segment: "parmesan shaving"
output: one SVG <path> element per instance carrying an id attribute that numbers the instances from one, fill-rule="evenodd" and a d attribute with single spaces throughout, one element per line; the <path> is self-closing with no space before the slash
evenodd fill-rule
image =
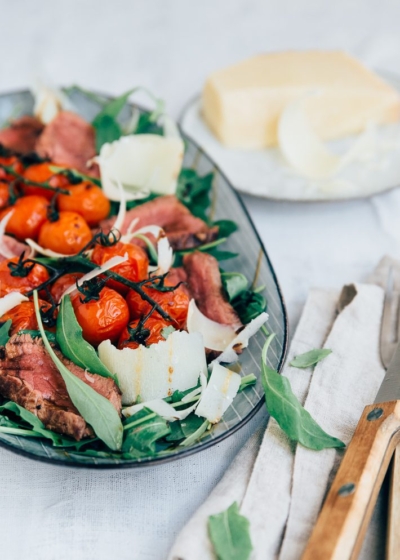
<path id="1" fill-rule="evenodd" d="M 187 321 L 187 329 L 189 333 L 201 332 L 205 347 L 211 350 L 220 351 L 224 351 L 235 338 L 236 334 L 232 326 L 220 324 L 206 317 L 198 308 L 193 298 L 189 303 Z"/>
<path id="2" fill-rule="evenodd" d="M 120 350 L 113 346 L 109 340 L 101 343 L 98 348 L 99 357 L 109 370 L 117 376 L 122 394 L 122 401 L 123 405 L 129 405 L 136 401 L 139 395 L 145 402 L 168 397 L 176 390 L 184 391 L 196 386 L 200 374 L 206 374 L 207 370 L 206 358 L 202 338 L 199 333 L 190 334 L 184 331 L 173 331 L 165 341 L 161 341 L 148 347 L 142 345 L 135 349 L 129 348 L 124 348 Z"/>
<path id="3" fill-rule="evenodd" d="M 184 145 L 181 138 L 173 136 L 165 137 L 152 134 L 139 134 L 135 135 L 124 136 L 114 142 L 104 144 L 101 149 L 97 161 L 100 167 L 102 185 L 105 193 L 111 200 L 120 200 L 120 194 L 116 186 L 117 181 L 122 183 L 127 201 L 145 197 L 151 192 L 159 194 L 174 194 L 177 186 L 177 179 L 181 169 L 184 151 Z"/>
<path id="4" fill-rule="evenodd" d="M 70 257 L 73 255 L 69 254 L 63 254 L 44 248 L 37 243 L 33 240 L 29 238 L 28 238 L 26 239 L 25 240 L 26 244 L 34 251 L 45 256 L 53 258 L 63 258 Z"/>
<path id="5" fill-rule="evenodd" d="M 214 424 L 220 421 L 224 413 L 231 404 L 239 389 L 241 381 L 240 375 L 224 367 L 219 364 L 215 364 L 207 386 L 201 398 L 195 413 L 197 416 L 201 416 L 205 418 L 210 422 Z"/>
<path id="6" fill-rule="evenodd" d="M 182 420 L 186 418 L 192 411 L 196 409 L 198 402 L 191 406 L 183 410 L 175 410 L 175 408 L 168 403 L 161 399 L 154 399 L 154 400 L 134 405 L 123 410 L 123 416 L 128 417 L 132 416 L 137 412 L 143 409 L 143 408 L 147 408 L 151 410 L 168 421 L 172 422 L 178 420 Z"/>
<path id="7" fill-rule="evenodd" d="M 345 154 L 340 156 L 329 150 L 325 143 L 320 139 L 313 129 L 305 108 L 306 101 L 312 94 L 308 93 L 296 99 L 287 105 L 281 115 L 278 125 L 278 140 L 280 149 L 288 164 L 301 175 L 311 179 L 326 179 L 331 177 L 351 163 L 358 160 L 364 161 L 373 158 L 377 150 L 376 135 L 376 128 L 374 124 L 370 123 Z"/>
<path id="8" fill-rule="evenodd" d="M 237 354 L 241 352 L 243 348 L 247 347 L 251 337 L 257 333 L 257 332 L 268 319 L 268 313 L 263 312 L 244 327 L 242 331 L 236 336 L 234 338 L 224 350 L 211 364 L 214 365 L 220 362 L 224 362 L 229 363 L 234 361 L 238 358 Z"/>

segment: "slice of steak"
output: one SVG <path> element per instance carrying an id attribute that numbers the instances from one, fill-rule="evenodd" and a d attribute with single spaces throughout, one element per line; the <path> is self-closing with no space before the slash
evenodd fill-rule
<path id="1" fill-rule="evenodd" d="M 175 250 L 192 248 L 211 241 L 217 237 L 218 233 L 218 227 L 209 228 L 205 222 L 199 218 L 195 217 L 174 195 L 168 195 L 153 199 L 130 210 L 126 214 L 125 220 L 121 232 L 125 234 L 133 220 L 137 219 L 137 229 L 149 225 L 156 225 L 162 227 L 166 233 L 173 249 Z M 109 231 L 115 221 L 115 217 L 103 221 L 100 225 L 103 231 Z"/>
<path id="2" fill-rule="evenodd" d="M 45 157 L 61 165 L 69 166 L 83 173 L 87 174 L 91 174 L 91 169 L 88 168 L 87 163 L 96 155 L 95 142 L 95 132 L 93 127 L 81 117 L 74 113 L 67 111 L 61 111 L 46 127 L 36 143 L 36 151 L 41 157 Z M 92 174 L 98 176 L 97 165 L 96 168 L 92 168 Z"/>
<path id="3" fill-rule="evenodd" d="M 29 153 L 34 151 L 37 140 L 44 128 L 42 123 L 34 117 L 30 116 L 23 116 L 11 122 L 10 126 L 1 130 L 0 131 L 0 144 L 12 151 L 17 153 L 24 154 Z"/>
<path id="4" fill-rule="evenodd" d="M 187 282 L 187 275 L 185 269 L 182 267 L 175 268 L 171 268 L 169 272 L 167 278 L 171 285 L 176 285 L 180 284 L 182 290 L 190 297 L 191 296 Z"/>
<path id="5" fill-rule="evenodd" d="M 24 251 L 26 257 L 32 252 L 29 246 L 23 243 L 8 235 L 4 235 L 3 240 L 4 245 L 16 256 L 20 256 Z M 0 263 L 8 258 L 0 254 Z"/>
<path id="6" fill-rule="evenodd" d="M 93 435 L 92 429 L 86 423 L 72 403 L 61 375 L 46 350 L 41 339 L 32 339 L 30 335 L 13 335 L 1 351 L 0 360 L 0 394 L 5 397 L 19 404 L 37 416 L 47 428 L 59 433 L 70 436 L 79 441 L 84 437 Z M 72 363 L 57 351 L 58 356 L 69 370 L 84 382 L 110 401 L 120 414 L 121 408 L 121 398 L 119 390 L 112 379 L 89 373 Z"/>
<path id="7" fill-rule="evenodd" d="M 202 252 L 196 251 L 185 256 L 183 260 L 184 268 L 187 274 L 187 281 L 189 290 L 195 300 L 200 311 L 210 319 L 218 323 L 233 326 L 237 331 L 242 325 L 240 319 L 233 308 L 227 300 L 224 294 L 218 262 L 212 255 Z"/>

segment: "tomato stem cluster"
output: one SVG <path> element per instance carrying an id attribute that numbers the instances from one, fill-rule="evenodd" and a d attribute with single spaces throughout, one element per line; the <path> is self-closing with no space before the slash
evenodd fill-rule
<path id="1" fill-rule="evenodd" d="M 70 195 L 69 190 L 51 186 L 48 182 L 38 182 L 27 179 L 23 176 L 18 173 L 10 166 L 5 165 L 0 162 L 0 167 L 6 171 L 6 173 L 14 177 L 19 181 L 25 184 L 35 186 L 52 191 L 53 192 L 60 194 Z"/>

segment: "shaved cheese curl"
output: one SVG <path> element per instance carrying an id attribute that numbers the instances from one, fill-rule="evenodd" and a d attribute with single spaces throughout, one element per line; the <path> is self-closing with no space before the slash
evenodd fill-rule
<path id="1" fill-rule="evenodd" d="M 244 327 L 240 332 L 230 343 L 224 350 L 212 363 L 212 365 L 221 362 L 229 363 L 237 360 L 237 355 L 242 349 L 247 347 L 250 339 L 262 326 L 268 319 L 268 313 L 263 312 Z"/>
<path id="2" fill-rule="evenodd" d="M 235 329 L 231 326 L 218 323 L 206 317 L 198 308 L 194 299 L 189 302 L 187 321 L 187 329 L 189 333 L 200 332 L 203 337 L 205 348 L 217 351 L 224 351 L 234 339 L 236 335 Z"/>
<path id="3" fill-rule="evenodd" d="M 201 398 L 195 413 L 198 416 L 202 416 L 212 423 L 216 423 L 220 421 L 224 413 L 231 404 L 239 389 L 241 381 L 240 375 L 224 367 L 219 364 L 215 364 L 207 386 Z"/>

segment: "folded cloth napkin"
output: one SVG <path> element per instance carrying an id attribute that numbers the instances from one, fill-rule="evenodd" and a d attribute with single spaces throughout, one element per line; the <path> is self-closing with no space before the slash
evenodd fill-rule
<path id="1" fill-rule="evenodd" d="M 259 445 L 260 433 L 256 433 L 238 455 L 229 469 L 211 494 L 178 535 L 169 555 L 169 560 L 213 560 L 214 556 L 207 532 L 207 516 L 223 511 L 234 501 L 240 503 L 240 512 L 249 519 L 253 547 L 252 560 L 298 560 L 301 556 L 316 520 L 328 488 L 344 452 L 331 449 L 312 451 L 289 441 L 272 417 Z M 344 288 L 342 292 L 315 289 L 310 292 L 299 324 L 291 344 L 283 374 L 289 378 L 293 390 L 299 400 L 317 421 L 328 433 L 341 439 L 348 445 L 364 407 L 373 402 L 384 375 L 379 352 L 379 338 L 384 296 L 382 286 L 367 284 L 356 284 Z M 382 558 L 382 518 L 385 505 L 381 498 L 360 557 L 371 560 Z M 324 347 L 331 349 L 332 353 L 312 369 L 301 370 L 290 366 L 290 361 L 296 356 L 312 349 Z M 384 285 L 385 274 L 392 261 L 386 258 L 379 265 L 369 282 Z"/>

